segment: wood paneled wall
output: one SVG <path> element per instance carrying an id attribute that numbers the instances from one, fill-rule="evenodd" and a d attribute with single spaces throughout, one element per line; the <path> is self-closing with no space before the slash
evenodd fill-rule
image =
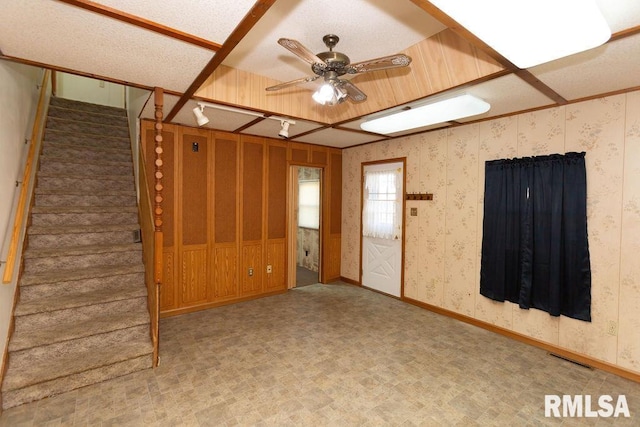
<path id="1" fill-rule="evenodd" d="M 195 94 L 204 99 L 254 108 L 289 116 L 327 123 L 335 123 L 385 109 L 400 104 L 409 102 L 501 72 L 505 71 L 504 67 L 449 29 L 445 30 L 402 51 L 413 59 L 410 67 L 366 73 L 355 77 L 351 81 L 370 96 L 366 102 L 355 104 L 349 102 L 331 107 L 324 107 L 310 101 L 311 91 L 294 87 L 276 92 L 266 92 L 265 88 L 282 82 L 226 66 L 219 66 Z"/>
<path id="2" fill-rule="evenodd" d="M 340 278 L 341 167 L 341 150 L 332 148 L 174 125 L 165 125 L 163 130 L 164 146 L 164 185 L 165 189 L 164 216 L 165 231 L 164 246 L 164 282 L 161 289 L 161 315 L 168 316 L 287 291 L 287 202 L 288 169 L 291 164 L 323 167 L 322 257 L 321 279 L 324 283 Z M 142 121 L 143 149 L 150 171 L 154 157 L 145 155 L 153 152 L 154 136 L 153 121 Z"/>

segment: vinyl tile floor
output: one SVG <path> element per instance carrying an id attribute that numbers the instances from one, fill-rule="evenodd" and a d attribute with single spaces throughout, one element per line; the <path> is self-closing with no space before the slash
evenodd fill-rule
<path id="1" fill-rule="evenodd" d="M 8 410 L 0 418 L 0 426 L 372 426 L 429 426 L 452 425 L 472 426 L 569 425 L 640 425 L 640 384 L 597 370 L 592 370 L 548 355 L 545 351 L 358 287 L 340 283 L 329 285 L 311 285 L 275 296 L 161 320 L 161 367 L 143 371 Z M 631 418 L 545 418 L 544 403 L 546 395 L 591 395 L 595 402 L 600 395 L 625 395 Z"/>

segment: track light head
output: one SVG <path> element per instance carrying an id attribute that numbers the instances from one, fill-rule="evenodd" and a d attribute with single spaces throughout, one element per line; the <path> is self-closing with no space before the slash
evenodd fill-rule
<path id="1" fill-rule="evenodd" d="M 205 116 L 203 112 L 204 110 L 204 105 L 200 104 L 197 104 L 199 105 L 192 110 L 196 118 L 197 123 L 199 127 L 203 126 L 208 123 L 210 122 L 209 118 Z"/>
<path id="2" fill-rule="evenodd" d="M 283 138 L 287 139 L 289 136 L 289 132 L 288 132 L 290 124 L 290 122 L 285 120 L 281 120 L 281 129 L 278 135 Z"/>

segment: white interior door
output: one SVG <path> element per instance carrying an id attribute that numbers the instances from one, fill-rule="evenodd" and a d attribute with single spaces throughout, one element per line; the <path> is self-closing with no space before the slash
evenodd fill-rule
<path id="1" fill-rule="evenodd" d="M 362 285 L 397 297 L 401 297 L 402 245 L 403 192 L 404 172 L 402 162 L 366 165 L 364 169 L 363 185 L 362 240 Z"/>

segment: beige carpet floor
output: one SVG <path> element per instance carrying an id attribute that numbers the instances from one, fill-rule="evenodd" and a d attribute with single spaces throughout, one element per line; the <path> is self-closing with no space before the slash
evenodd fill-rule
<path id="1" fill-rule="evenodd" d="M 591 370 L 550 356 L 544 351 L 364 289 L 340 283 L 302 287 L 281 295 L 161 320 L 161 367 L 143 371 L 6 411 L 0 418 L 0 426 L 143 426 L 428 426 L 451 425 L 473 426 L 496 425 L 512 426 L 531 425 L 640 425 L 640 385 L 600 370 Z M 544 394 L 578 394 L 626 396 L 632 418 L 604 419 L 557 419 L 544 417 Z"/>

